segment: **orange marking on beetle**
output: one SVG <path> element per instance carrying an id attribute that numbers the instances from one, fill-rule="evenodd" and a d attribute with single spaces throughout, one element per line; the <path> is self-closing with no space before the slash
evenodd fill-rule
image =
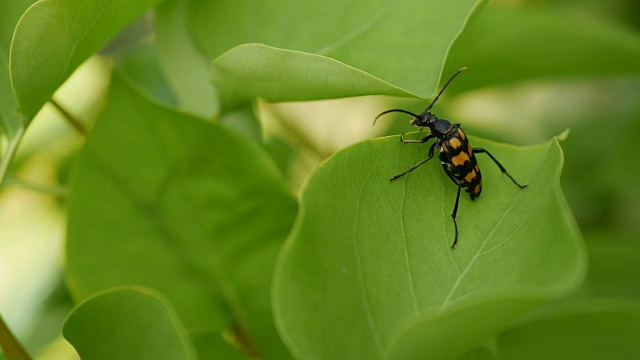
<path id="1" fill-rule="evenodd" d="M 465 162 L 470 160 L 468 153 L 462 152 L 461 153 L 451 158 L 451 161 L 454 166 L 459 166 L 464 164 Z"/>
<path id="2" fill-rule="evenodd" d="M 452 148 L 456 149 L 460 147 L 462 144 L 462 142 L 457 138 L 454 137 L 449 140 L 449 144 Z"/>
<path id="3" fill-rule="evenodd" d="M 466 136 L 464 132 L 463 133 L 462 129 L 458 128 L 458 132 L 460 136 L 460 137 L 462 140 L 466 140 Z"/>
<path id="4" fill-rule="evenodd" d="M 473 150 L 470 143 L 468 143 L 468 151 L 469 155 L 472 155 L 473 154 Z"/>
<path id="5" fill-rule="evenodd" d="M 477 185 L 476 186 L 474 190 L 474 194 L 478 194 L 479 193 L 481 188 L 482 182 L 481 182 Z"/>
<path id="6" fill-rule="evenodd" d="M 476 173 L 475 170 L 473 170 L 465 176 L 464 180 L 469 183 L 476 177 Z"/>
<path id="7" fill-rule="evenodd" d="M 444 152 L 448 152 L 449 150 L 446 144 L 446 142 L 442 142 L 442 149 L 444 149 Z"/>
<path id="8" fill-rule="evenodd" d="M 475 171 L 478 172 L 480 171 L 478 164 L 476 164 L 475 167 Z"/>

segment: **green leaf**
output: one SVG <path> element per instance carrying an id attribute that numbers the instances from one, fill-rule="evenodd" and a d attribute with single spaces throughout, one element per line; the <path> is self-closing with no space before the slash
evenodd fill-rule
<path id="1" fill-rule="evenodd" d="M 140 16 L 150 7 L 156 4 L 159 0 L 128 1 L 123 0 L 51 0 L 37 2 L 27 10 L 18 23 L 11 46 L 10 68 L 13 88 L 22 112 L 29 122 L 56 90 L 81 63 L 102 46 L 121 29 Z"/>
<path id="2" fill-rule="evenodd" d="M 225 94 L 223 105 L 230 106 L 251 95 L 266 97 L 273 100 L 302 100 L 364 95 L 375 93 L 395 95 L 429 97 L 436 87 L 449 47 L 470 17 L 485 2 L 478 0 L 451 1 L 437 0 L 379 1 L 373 5 L 370 1 L 343 1 L 303 2 L 263 1 L 248 8 L 244 2 L 215 2 L 203 0 L 191 0 L 189 23 L 199 45 L 214 62 L 214 73 L 220 72 L 216 79 L 220 92 L 224 94 L 234 78 L 250 88 L 231 87 L 232 95 Z"/>
<path id="3" fill-rule="evenodd" d="M 0 46 L 0 132 L 5 134 L 7 137 L 12 138 L 16 135 L 22 126 L 20 118 L 17 113 L 18 105 L 11 86 L 9 72 L 8 55 L 5 51 L 5 49 Z"/>
<path id="4" fill-rule="evenodd" d="M 416 96 L 357 69 L 327 57 L 291 50 L 279 49 L 259 44 L 247 44 L 236 47 L 214 60 L 214 81 L 219 89 L 225 89 L 219 93 L 221 103 L 229 107 L 235 107 L 259 96 L 271 101 L 305 101 L 317 99 L 338 98 L 359 95 L 377 95 L 381 94 L 401 96 Z"/>
<path id="5" fill-rule="evenodd" d="M 316 170 L 303 189 L 301 214 L 279 260 L 274 283 L 274 311 L 276 323 L 285 342 L 298 358 L 383 359 L 452 358 L 476 347 L 505 328 L 519 315 L 538 302 L 563 296 L 576 289 L 583 280 L 586 264 L 585 253 L 580 235 L 560 189 L 559 178 L 563 162 L 562 151 L 556 140 L 532 147 L 515 147 L 472 138 L 473 146 L 486 147 L 516 178 L 530 187 L 520 191 L 484 154 L 477 154 L 484 181 L 482 197 L 472 202 L 467 195 L 461 198 L 457 217 L 460 235 L 457 248 L 449 249 L 455 233 L 450 215 L 454 205 L 456 190 L 436 159 L 391 184 L 389 178 L 427 157 L 427 145 L 403 145 L 396 136 L 361 142 L 336 154 Z"/>
<path id="6" fill-rule="evenodd" d="M 9 66 L 9 53 L 11 37 L 13 34 L 15 26 L 21 14 L 25 11 L 32 1 L 26 0 L 18 0 L 14 1 L 6 1 L 0 2 L 0 140 L 2 140 L 2 136 L 6 136 L 5 148 L 0 150 L 0 185 L 4 182 L 7 172 L 19 145 L 24 135 L 24 125 L 22 120 L 18 113 L 18 104 L 11 85 Z"/>
<path id="7" fill-rule="evenodd" d="M 196 359 L 195 351 L 186 331 L 171 305 L 164 297 L 154 291 L 138 287 L 131 287 L 106 291 L 87 299 L 75 308 L 65 323 L 63 330 L 64 337 L 73 345 L 82 359 L 165 359 L 169 360 L 180 359 Z"/>
<path id="8" fill-rule="evenodd" d="M 631 73 L 640 74 L 640 37 L 637 31 L 603 19 L 551 7 L 511 7 L 505 8 L 491 7 L 482 12 L 465 30 L 456 41 L 452 48 L 444 73 L 452 73 L 462 66 L 467 66 L 474 71 L 474 75 L 453 91 L 507 83 L 510 84 L 533 78 L 562 78 L 581 76 L 623 75 Z"/>
<path id="9" fill-rule="evenodd" d="M 164 77 L 159 64 L 159 55 L 157 46 L 154 42 L 145 41 L 129 51 L 117 57 L 116 64 L 116 68 L 144 94 L 166 106 L 175 107 L 176 100 L 171 88 Z"/>
<path id="10" fill-rule="evenodd" d="M 640 333 L 640 303 L 605 302 L 578 307 L 574 310 L 530 322 L 509 330 L 500 336 L 498 340 L 499 351 L 502 359 L 607 359 L 633 359 L 640 358 L 640 343 L 637 338 Z"/>
<path id="11" fill-rule="evenodd" d="M 215 90 L 211 81 L 211 67 L 205 56 L 197 47 L 188 29 L 187 7 L 189 0 L 169 0 L 161 2 L 155 10 L 154 22 L 156 31 L 160 65 L 177 98 L 179 108 L 184 111 L 210 119 L 218 111 L 218 107 Z"/>
<path id="12" fill-rule="evenodd" d="M 4 1 L 0 2 L 0 132 L 4 133 L 8 138 L 14 138 L 22 126 L 20 118 L 18 115 L 18 104 L 12 89 L 9 68 L 9 52 L 11 40 L 16 24 L 20 16 L 31 4 L 33 0 L 16 0 L 14 1 Z"/>
<path id="13" fill-rule="evenodd" d="M 288 356 L 274 328 L 271 312 L 270 285 L 275 258 L 292 225 L 298 207 L 281 179 L 275 166 L 258 146 L 219 125 L 161 107 L 141 96 L 118 77 L 114 77 L 106 110 L 89 136 L 79 158 L 70 185 L 67 254 L 67 266 L 71 290 L 78 300 L 101 290 L 124 284 L 139 284 L 159 291 L 170 299 L 188 329 L 210 329 L 221 334 L 231 328 L 239 328 L 250 342 L 247 347 L 255 346 L 263 357 L 282 359 Z"/>

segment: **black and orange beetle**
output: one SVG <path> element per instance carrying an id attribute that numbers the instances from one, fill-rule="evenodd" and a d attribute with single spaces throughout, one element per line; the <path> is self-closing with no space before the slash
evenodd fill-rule
<path id="1" fill-rule="evenodd" d="M 456 199 L 452 214 L 455 230 L 455 238 L 451 248 L 455 248 L 458 238 L 458 229 L 456 219 L 461 189 L 465 190 L 473 200 L 480 196 L 482 189 L 482 176 L 475 157 L 477 153 L 486 153 L 500 169 L 502 173 L 507 175 L 512 182 L 521 189 L 525 189 L 527 185 L 521 185 L 513 178 L 493 155 L 484 148 L 472 148 L 466 135 L 459 124 L 453 124 L 446 120 L 438 118 L 429 111 L 452 80 L 463 71 L 467 70 L 466 66 L 458 70 L 446 83 L 434 99 L 419 116 L 409 111 L 400 109 L 393 109 L 382 112 L 375 118 L 374 123 L 383 115 L 393 112 L 400 112 L 414 116 L 409 124 L 418 126 L 422 129 L 426 127 L 430 130 L 429 134 L 420 140 L 404 140 L 404 132 L 400 137 L 400 141 L 406 144 L 411 143 L 423 144 L 433 138 L 437 140 L 430 146 L 427 158 L 419 163 L 411 167 L 406 171 L 394 176 L 390 180 L 395 180 L 407 174 L 432 159 L 436 147 L 438 148 L 440 160 L 445 173 L 458 187 Z"/>

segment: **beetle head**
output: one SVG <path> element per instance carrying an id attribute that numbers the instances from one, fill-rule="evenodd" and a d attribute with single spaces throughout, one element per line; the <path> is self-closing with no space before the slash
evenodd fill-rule
<path id="1" fill-rule="evenodd" d="M 410 122 L 411 125 L 413 125 L 417 126 L 421 128 L 427 127 L 431 128 L 435 123 L 438 120 L 436 116 L 430 113 L 425 111 L 420 115 L 413 118 Z"/>

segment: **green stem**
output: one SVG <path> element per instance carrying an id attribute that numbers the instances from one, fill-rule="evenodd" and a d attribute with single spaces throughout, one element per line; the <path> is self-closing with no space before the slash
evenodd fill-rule
<path id="1" fill-rule="evenodd" d="M 1 316 L 0 317 L 0 346 L 9 360 L 29 360 L 30 357 L 12 333 Z M 10 139 L 6 150 L 0 162 L 0 187 L 1 187 L 5 179 L 9 166 L 13 159 L 24 134 L 24 128 L 21 127 L 15 135 Z"/>
<path id="2" fill-rule="evenodd" d="M 22 346 L 17 340 L 8 327 L 4 321 L 4 320 L 0 315 L 0 346 L 3 350 L 8 360 L 30 360 L 31 358 Z"/>
<path id="3" fill-rule="evenodd" d="M 87 131 L 86 128 L 81 121 L 80 121 L 74 116 L 69 112 L 52 97 L 49 101 L 65 118 L 74 129 L 80 134 L 85 135 Z"/>
<path id="4" fill-rule="evenodd" d="M 14 157 L 18 147 L 23 137 L 24 133 L 24 128 L 21 127 L 18 131 L 9 141 L 8 147 L 0 161 L 0 187 L 3 184 L 9 167 Z"/>
<path id="5" fill-rule="evenodd" d="M 59 185 L 51 184 L 43 184 L 31 182 L 19 179 L 9 176 L 7 176 L 4 182 L 4 186 L 11 186 L 22 187 L 20 188 L 36 191 L 41 193 L 48 194 L 59 197 L 63 198 L 67 196 L 67 191 L 65 187 Z"/>

